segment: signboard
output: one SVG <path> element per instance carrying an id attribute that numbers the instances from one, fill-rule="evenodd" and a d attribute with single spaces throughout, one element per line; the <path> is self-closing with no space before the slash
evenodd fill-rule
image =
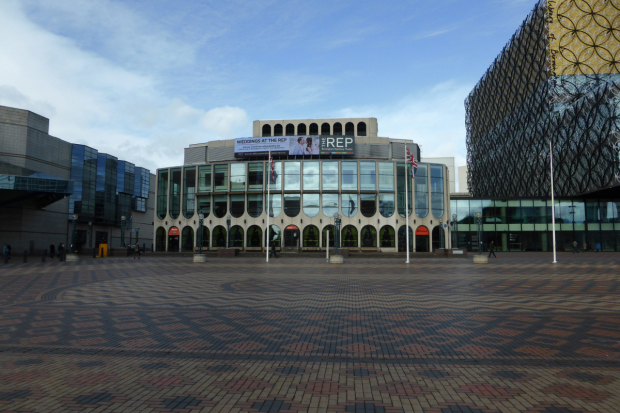
<path id="1" fill-rule="evenodd" d="M 169 231 L 169 236 L 178 236 L 179 234 L 179 229 L 176 227 L 171 227 Z"/>
<path id="2" fill-rule="evenodd" d="M 352 136 L 333 136 L 305 135 L 303 136 L 269 137 L 247 138 L 239 138 L 235 139 L 235 145 L 234 149 L 235 157 L 241 157 L 266 155 L 271 150 L 272 155 L 294 155 L 298 156 L 319 155 L 355 155 L 355 138 Z"/>

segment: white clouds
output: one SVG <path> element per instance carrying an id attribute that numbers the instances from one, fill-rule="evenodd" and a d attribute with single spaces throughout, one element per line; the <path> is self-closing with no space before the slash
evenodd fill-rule
<path id="1" fill-rule="evenodd" d="M 211 132 L 220 137 L 225 138 L 230 138 L 235 137 L 235 132 L 238 132 L 242 129 L 247 131 L 248 119 L 247 115 L 243 109 L 235 107 L 227 107 L 217 108 L 210 110 L 202 116 L 201 124 L 206 130 Z"/>

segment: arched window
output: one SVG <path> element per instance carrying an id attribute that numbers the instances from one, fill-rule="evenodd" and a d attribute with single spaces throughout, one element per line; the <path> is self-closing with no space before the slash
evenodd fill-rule
<path id="1" fill-rule="evenodd" d="M 355 134 L 354 128 L 354 124 L 351 122 L 347 122 L 345 125 L 345 135 L 350 136 L 354 136 Z"/>
<path id="2" fill-rule="evenodd" d="M 429 210 L 429 204 L 428 183 L 427 179 L 428 175 L 428 166 L 425 164 L 419 164 L 419 165 L 415 173 L 414 188 L 415 186 L 415 205 L 416 215 L 421 218 L 427 217 Z"/>
<path id="3" fill-rule="evenodd" d="M 291 217 L 295 217 L 299 215 L 300 209 L 300 194 L 284 194 L 284 211 L 287 216 Z"/>
<path id="4" fill-rule="evenodd" d="M 280 214 L 282 207 L 282 194 L 270 194 L 270 199 L 267 199 L 267 194 L 265 194 L 265 197 L 267 205 L 267 209 L 270 217 L 276 217 Z"/>
<path id="5" fill-rule="evenodd" d="M 227 211 L 227 196 L 225 195 L 214 195 L 213 198 L 213 212 L 215 217 L 218 218 L 222 218 L 226 215 Z"/>
<path id="6" fill-rule="evenodd" d="M 181 196 L 182 172 L 181 168 L 175 168 L 170 171 L 171 175 L 169 193 L 169 213 L 171 218 L 175 219 L 179 216 L 180 212 L 181 204 Z"/>
<path id="7" fill-rule="evenodd" d="M 244 244 L 244 231 L 242 227 L 237 225 L 234 226 L 230 228 L 230 247 L 233 248 L 243 248 Z"/>
<path id="8" fill-rule="evenodd" d="M 310 217 L 314 217 L 318 215 L 319 209 L 319 194 L 303 194 L 303 212 L 306 216 Z"/>
<path id="9" fill-rule="evenodd" d="M 164 228 L 163 227 L 159 227 L 156 232 L 156 243 L 155 247 L 156 251 L 165 251 L 166 249 L 166 232 Z"/>
<path id="10" fill-rule="evenodd" d="M 319 232 L 317 227 L 313 225 L 308 225 L 310 226 L 305 227 L 303 233 L 303 247 L 319 247 Z"/>
<path id="11" fill-rule="evenodd" d="M 333 135 L 342 135 L 342 125 L 340 122 L 336 122 L 333 126 Z"/>
<path id="12" fill-rule="evenodd" d="M 230 195 L 230 207 L 231 215 L 236 218 L 240 218 L 244 214 L 245 210 L 245 196 L 241 194 L 235 195 Z"/>
<path id="13" fill-rule="evenodd" d="M 204 248 L 208 248 L 210 243 L 210 232 L 208 227 L 204 226 L 202 228 L 202 238 L 200 235 L 200 229 L 198 232 L 196 238 L 196 247 L 200 247 L 200 243 L 202 242 L 202 247 Z"/>
<path id="14" fill-rule="evenodd" d="M 261 247 L 262 234 L 262 230 L 259 226 L 255 225 L 248 227 L 247 236 L 247 243 L 248 247 Z"/>
<path id="15" fill-rule="evenodd" d="M 346 225 L 342 230 L 342 246 L 346 248 L 358 248 L 358 232 L 356 227 L 352 225 Z"/>
<path id="16" fill-rule="evenodd" d="M 212 243 L 213 247 L 220 248 L 225 248 L 226 246 L 227 235 L 226 230 L 223 226 L 217 226 L 213 229 L 212 238 Z"/>
<path id="17" fill-rule="evenodd" d="M 406 252 L 406 236 L 405 227 L 404 225 L 399 228 L 398 233 L 398 251 L 401 252 Z M 411 226 L 409 226 L 409 251 L 413 253 L 413 232 Z"/>
<path id="18" fill-rule="evenodd" d="M 183 228 L 182 235 L 182 251 L 193 251 L 194 239 L 194 231 L 192 227 L 188 226 L 187 226 Z"/>
<path id="19" fill-rule="evenodd" d="M 274 136 L 283 136 L 283 128 L 281 124 L 278 124 L 274 125 Z"/>
<path id="20" fill-rule="evenodd" d="M 368 217 L 373 217 L 376 212 L 376 194 L 360 194 L 360 210 L 363 216 Z"/>
<path id="21" fill-rule="evenodd" d="M 195 207 L 195 200 L 196 178 L 196 167 L 192 167 L 188 168 L 185 168 L 184 172 L 183 187 L 183 214 L 185 218 L 190 218 L 194 215 Z"/>
<path id="22" fill-rule="evenodd" d="M 336 234 L 335 227 L 334 225 L 328 225 L 324 227 L 322 234 L 322 247 L 326 249 L 327 235 L 328 230 L 329 232 L 329 247 L 335 247 L 335 238 Z"/>
<path id="23" fill-rule="evenodd" d="M 379 196 L 379 211 L 382 216 L 387 218 L 391 217 L 394 213 L 395 206 L 394 203 L 394 193 L 380 193 Z"/>
<path id="24" fill-rule="evenodd" d="M 408 207 L 408 217 L 412 214 L 413 207 L 412 202 L 413 199 L 412 194 L 412 180 L 410 176 L 411 166 L 412 165 L 401 162 L 397 164 L 397 204 L 398 212 L 401 217 L 405 217 L 405 211 L 407 205 Z M 417 174 L 415 185 L 417 186 Z"/>
<path id="25" fill-rule="evenodd" d="M 338 212 L 339 207 L 338 198 L 338 193 L 332 194 L 327 193 L 322 195 L 322 211 L 325 216 L 331 218 L 334 214 Z"/>
<path id="26" fill-rule="evenodd" d="M 366 123 L 364 122 L 359 122 L 357 126 L 357 136 L 365 136 L 367 135 L 366 128 Z"/>
<path id="27" fill-rule="evenodd" d="M 367 225 L 362 228 L 361 233 L 361 241 L 362 247 L 368 248 L 372 248 L 377 246 L 377 233 L 375 228 L 371 225 Z"/>
<path id="28" fill-rule="evenodd" d="M 203 214 L 205 218 L 209 216 L 211 209 L 211 196 L 209 195 L 205 195 L 201 196 L 197 196 L 196 198 L 197 208 L 197 213 L 199 214 Z"/>
<path id="29" fill-rule="evenodd" d="M 269 239 L 266 243 L 270 249 L 272 241 L 276 241 L 276 247 L 280 247 L 281 245 L 281 231 L 279 227 L 275 225 L 271 225 L 269 233 Z"/>
<path id="30" fill-rule="evenodd" d="M 271 136 L 271 125 L 266 124 L 262 126 L 262 135 L 263 137 L 267 137 Z"/>
<path id="31" fill-rule="evenodd" d="M 444 248 L 445 242 L 445 231 L 443 235 L 439 233 L 444 229 L 438 226 L 435 226 L 432 231 L 432 245 L 433 251 L 436 249 L 440 248 Z"/>
<path id="32" fill-rule="evenodd" d="M 167 199 L 168 177 L 169 175 L 168 170 L 158 171 L 157 198 L 157 215 L 159 219 L 165 219 L 167 212 Z"/>
<path id="33" fill-rule="evenodd" d="M 423 226 L 416 227 L 415 237 L 416 235 L 416 252 L 429 252 L 429 231 L 427 227 Z"/>
<path id="34" fill-rule="evenodd" d="M 259 217 L 262 213 L 263 205 L 262 194 L 247 194 L 248 200 L 248 204 L 247 209 L 250 216 L 255 218 Z"/>
<path id="35" fill-rule="evenodd" d="M 348 217 L 352 217 L 356 215 L 358 208 L 358 194 L 341 194 L 341 209 L 344 216 Z"/>
<path id="36" fill-rule="evenodd" d="M 318 124 L 314 123 L 311 123 L 309 127 L 309 135 L 317 135 L 319 134 L 318 129 Z"/>
<path id="37" fill-rule="evenodd" d="M 430 165 L 430 169 L 431 201 L 431 207 L 432 213 L 435 218 L 441 218 L 444 213 L 444 201 L 443 178 L 443 167 L 440 165 Z"/>
<path id="38" fill-rule="evenodd" d="M 294 125 L 289 123 L 286 126 L 285 132 L 286 136 L 294 136 L 295 134 L 295 129 Z"/>
<path id="39" fill-rule="evenodd" d="M 306 135 L 307 131 L 306 126 L 306 124 L 302 123 L 297 125 L 297 135 Z"/>
<path id="40" fill-rule="evenodd" d="M 330 123 L 323 123 L 321 126 L 321 135 L 331 135 L 331 128 L 329 124 Z"/>
<path id="41" fill-rule="evenodd" d="M 379 240 L 381 248 L 395 248 L 395 234 L 394 230 L 391 226 L 385 225 L 387 226 L 382 227 L 380 231 Z"/>

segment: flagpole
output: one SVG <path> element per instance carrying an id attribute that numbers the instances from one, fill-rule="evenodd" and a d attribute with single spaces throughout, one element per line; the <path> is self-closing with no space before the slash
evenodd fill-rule
<path id="1" fill-rule="evenodd" d="M 551 190 L 552 212 L 552 222 L 553 244 L 553 263 L 557 263 L 556 250 L 556 244 L 555 223 L 555 219 L 554 188 L 553 172 L 552 149 L 552 144 L 551 139 L 549 143 L 550 145 L 550 170 Z"/>
<path id="2" fill-rule="evenodd" d="M 268 185 L 267 208 L 267 226 L 265 240 L 266 238 L 266 262 L 269 262 L 269 243 L 270 217 L 270 211 L 269 207 L 270 203 L 270 182 L 272 173 L 271 168 L 271 158 L 270 149 L 269 147 L 268 168 Z"/>
<path id="3" fill-rule="evenodd" d="M 406 227 L 405 232 L 406 230 L 406 263 L 409 263 L 409 232 L 408 205 L 408 188 L 407 165 L 407 148 L 405 144 L 405 166 L 404 170 L 405 174 L 405 188 L 406 206 L 405 213 Z"/>

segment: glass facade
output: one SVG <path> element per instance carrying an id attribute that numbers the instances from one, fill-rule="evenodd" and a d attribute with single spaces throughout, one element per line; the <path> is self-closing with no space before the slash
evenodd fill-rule
<path id="1" fill-rule="evenodd" d="M 171 169 L 170 173 L 171 175 L 170 179 L 169 198 L 169 214 L 172 219 L 178 218 L 180 211 L 182 171 L 180 167 L 175 169 Z"/>
<path id="2" fill-rule="evenodd" d="M 159 219 L 165 219 L 167 212 L 167 198 L 168 178 L 169 174 L 168 170 L 159 170 L 157 176 L 157 209 L 156 214 Z"/>
<path id="3" fill-rule="evenodd" d="M 396 163 L 397 175 L 397 190 L 398 208 L 398 212 L 401 217 L 405 217 L 405 210 L 407 203 L 405 196 L 407 193 L 408 199 L 408 216 L 410 216 L 412 212 L 413 208 L 412 203 L 412 193 L 410 173 L 410 167 L 408 164 L 405 171 L 405 163 Z M 407 188 L 404 186 L 407 185 Z"/>
<path id="4" fill-rule="evenodd" d="M 318 161 L 314 162 L 303 162 L 303 191 L 319 191 L 320 187 L 320 164 Z"/>
<path id="5" fill-rule="evenodd" d="M 69 215 L 77 214 L 80 216 L 94 220 L 95 213 L 96 193 L 97 163 L 98 151 L 85 145 L 72 145 L 71 179 L 74 188 L 73 193 L 69 199 Z"/>
<path id="6" fill-rule="evenodd" d="M 430 179 L 431 191 L 431 205 L 432 213 L 435 218 L 441 218 L 444 213 L 444 201 L 443 178 L 443 168 L 439 165 L 430 165 L 430 169 L 431 175 Z M 416 214 L 418 214 L 418 208 L 416 203 Z M 417 187 L 416 192 L 417 194 Z"/>
<path id="7" fill-rule="evenodd" d="M 415 178 L 414 182 L 415 188 L 415 201 L 416 215 L 421 218 L 427 217 L 429 210 L 428 177 L 428 165 L 420 163 L 415 173 Z"/>
<path id="8" fill-rule="evenodd" d="M 118 221 L 117 210 L 117 175 L 118 159 L 110 155 L 99 153 L 97 157 L 96 197 L 95 198 L 95 222 L 110 225 L 117 225 Z"/>
<path id="9" fill-rule="evenodd" d="M 185 174 L 183 184 L 183 214 L 185 218 L 190 218 L 194 215 L 195 207 L 195 196 L 196 182 L 195 178 L 196 174 L 196 168 L 192 167 L 193 168 L 185 168 L 184 173 Z"/>
<path id="10" fill-rule="evenodd" d="M 376 191 L 376 163 L 368 161 L 361 161 L 360 164 L 360 189 L 363 191 Z"/>
<path id="11" fill-rule="evenodd" d="M 198 169 L 198 192 L 200 193 L 211 192 L 212 168 L 211 164 L 206 166 L 200 166 Z"/>

